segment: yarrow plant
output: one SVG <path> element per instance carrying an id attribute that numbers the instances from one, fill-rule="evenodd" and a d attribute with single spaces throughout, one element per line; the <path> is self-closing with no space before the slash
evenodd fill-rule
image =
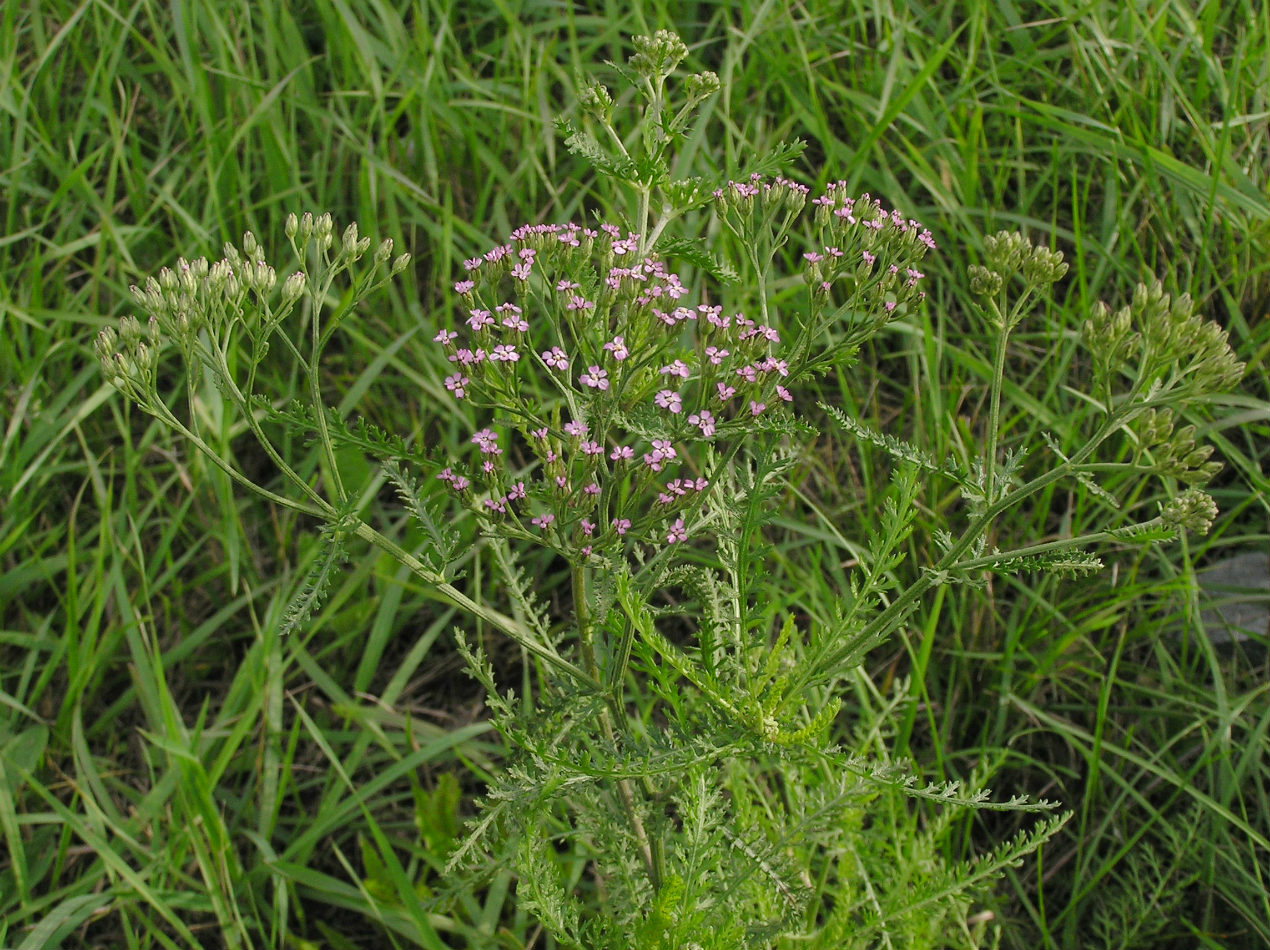
<path id="1" fill-rule="evenodd" d="M 619 72 L 640 93 L 635 136 L 620 134 L 614 97 L 597 82 L 581 92 L 585 129 L 560 121 L 567 145 L 627 194 L 629 216 L 606 221 L 524 226 L 465 264 L 453 285 L 454 309 L 429 330 L 446 371 L 439 385 L 474 424 L 464 444 L 426 453 L 325 407 L 320 357 L 342 319 L 409 263 L 384 240 L 374 252 L 352 224 L 339 236 L 329 215 L 291 217 L 286 230 L 299 267 L 281 281 L 252 234 L 217 263 L 183 261 L 133 292 L 149 321 L 128 318 L 97 341 L 104 373 L 123 393 L 188 437 L 243 486 L 325 522 L 330 557 L 317 566 L 286 620 L 287 630 L 303 623 L 349 538 L 358 537 L 393 555 L 452 604 L 510 637 L 536 660 L 535 690 L 514 699 L 463 626 L 455 634 L 510 753 L 449 859 L 455 893 L 500 868 L 517 872 L 517 899 L 563 947 L 976 945 L 985 935 L 971 924 L 971 907 L 993 875 L 1038 847 L 1064 820 L 1050 817 L 968 866 L 945 864 L 939 836 L 960 808 L 1047 809 L 1049 803 L 989 799 L 980 773 L 970 783 L 924 786 L 868 738 L 850 739 L 838 725 L 841 686 L 857 677 L 865 652 L 898 630 L 934 585 L 980 582 L 987 572 L 1096 570 L 1095 544 L 1167 539 L 1210 526 L 1216 509 L 1200 487 L 1217 469 L 1192 426 L 1175 429 L 1180 410 L 1196 398 L 1233 385 L 1241 373 L 1220 330 L 1195 316 L 1193 302 L 1144 286 L 1120 312 L 1096 307 L 1085 327 L 1092 422 L 1079 445 L 1048 444 L 1048 466 L 1025 478 L 1022 447 L 1000 451 L 1000 405 L 1009 335 L 1066 269 L 1059 254 L 1011 233 L 994 236 L 968 277 L 997 343 L 982 456 L 940 460 L 831 406 L 803 405 L 811 377 L 849 361 L 862 343 L 921 304 L 932 234 L 916 221 L 836 182 L 819 193 L 776 173 L 798 150 L 786 147 L 719 181 L 671 178 L 673 146 L 720 81 L 709 72 L 670 82 L 688 51 L 673 33 L 635 39 L 636 52 Z M 809 409 L 895 457 L 892 499 L 870 530 L 855 582 L 829 620 L 810 624 L 780 610 L 763 591 L 763 529 L 811 432 Z M 1076 480 L 1114 506 L 1101 481 L 1114 474 L 1184 485 L 1149 519 L 1003 551 L 989 545 L 995 519 L 1060 480 Z M 171 345 L 185 364 L 191 393 L 208 374 L 297 494 L 292 496 L 254 484 L 158 395 L 161 352 Z M 429 540 L 412 552 L 363 518 L 364 488 L 342 484 L 337 447 L 350 445 L 377 458 Z M 901 589 L 895 570 L 910 531 L 921 471 L 949 480 L 964 498 L 964 517 L 938 534 L 938 559 Z M 505 604 L 481 602 L 452 576 L 457 536 L 445 527 L 457 507 L 474 520 L 506 586 Z M 308 397 L 284 408 L 256 389 L 256 368 L 275 342 L 301 366 Z M 265 428 L 279 422 L 314 436 L 325 460 L 322 489 L 294 469 Z M 541 550 L 568 565 L 569 594 L 556 614 L 526 581 L 524 559 Z M 716 221 L 730 239 L 694 244 L 671 227 L 690 216 Z M 925 829 L 908 802 L 940 808 L 942 816 Z M 777 276 L 801 286 L 801 298 L 776 297 Z"/>

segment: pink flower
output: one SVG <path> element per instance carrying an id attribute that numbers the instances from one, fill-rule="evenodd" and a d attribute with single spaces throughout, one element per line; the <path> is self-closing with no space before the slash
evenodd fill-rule
<path id="1" fill-rule="evenodd" d="M 442 329 L 433 339 L 434 341 L 448 346 L 458 337 L 456 332 Z"/>
<path id="2" fill-rule="evenodd" d="M 580 525 L 584 534 L 589 537 L 592 536 L 595 527 L 594 523 L 586 519 L 581 519 Z"/>
<path id="3" fill-rule="evenodd" d="M 730 351 L 726 349 L 718 348 L 714 346 L 707 346 L 705 351 L 710 363 L 714 365 L 719 365 L 723 359 L 730 355 Z"/>
<path id="4" fill-rule="evenodd" d="M 501 454 L 501 450 L 497 444 L 498 435 L 491 429 L 485 428 L 477 432 L 471 437 L 470 442 L 477 445 L 483 454 Z"/>
<path id="5" fill-rule="evenodd" d="M 617 446 L 610 453 L 609 458 L 614 461 L 623 460 L 630 460 L 633 456 L 633 449 L 629 446 Z"/>
<path id="6" fill-rule="evenodd" d="M 498 361 L 515 362 L 519 360 L 520 355 L 514 346 L 506 344 L 496 345 L 488 357 L 492 361 Z"/>
<path id="7" fill-rule="evenodd" d="M 709 437 L 713 435 L 715 431 L 715 420 L 712 414 L 707 409 L 689 416 L 690 423 L 699 427 L 703 437 Z"/>
<path id="8" fill-rule="evenodd" d="M 756 417 L 762 413 L 766 408 L 765 404 L 751 400 L 749 406 L 752 416 Z"/>
<path id="9" fill-rule="evenodd" d="M 527 332 L 529 328 L 528 322 L 524 320 L 519 307 L 513 304 L 507 303 L 499 306 L 496 310 L 504 315 L 501 322 L 504 327 L 519 332 Z"/>
<path id="10" fill-rule="evenodd" d="M 469 479 L 463 476 L 455 476 L 451 482 L 452 488 L 457 492 L 464 492 L 471 484 Z"/>
<path id="11" fill-rule="evenodd" d="M 545 529 L 556 519 L 553 513 L 545 513 L 531 519 L 531 523 L 536 526 Z"/>
<path id="12" fill-rule="evenodd" d="M 621 518 L 614 518 L 612 521 L 612 525 L 616 532 L 619 536 L 624 535 L 631 526 L 631 522 L 629 519 Z"/>
<path id="13" fill-rule="evenodd" d="M 568 279 L 561 279 L 555 286 L 555 290 L 559 292 L 565 292 L 577 289 L 581 286 L 578 283 L 569 281 Z"/>
<path id="14" fill-rule="evenodd" d="M 569 311 L 582 310 L 592 310 L 596 307 L 594 303 L 578 295 L 571 295 L 565 309 Z"/>
<path id="15" fill-rule="evenodd" d="M 673 375 L 687 380 L 689 373 L 689 367 L 680 360 L 676 360 L 668 365 L 662 366 L 658 372 L 662 375 Z"/>
<path id="16" fill-rule="evenodd" d="M 610 352 L 614 360 L 619 361 L 625 360 L 629 356 L 629 351 L 624 341 L 623 335 L 616 335 L 611 342 L 604 344 L 603 349 Z"/>
<path id="17" fill-rule="evenodd" d="M 726 401 L 736 394 L 736 389 L 721 382 L 716 384 L 720 401 Z"/>
<path id="18" fill-rule="evenodd" d="M 583 441 L 579 447 L 582 452 L 587 455 L 595 455 L 602 454 L 604 448 L 594 441 Z"/>
<path id="19" fill-rule="evenodd" d="M 778 385 L 775 387 L 778 397 L 784 401 L 792 402 L 792 396 L 788 390 L 782 386 Z"/>
<path id="20" fill-rule="evenodd" d="M 491 325 L 495 322 L 494 319 L 488 310 L 477 308 L 470 310 L 470 315 L 467 321 L 466 321 L 473 331 L 478 331 L 487 325 Z"/>
<path id="21" fill-rule="evenodd" d="M 652 472 L 661 472 L 664 462 L 677 458 L 676 451 L 668 440 L 652 440 L 652 452 L 643 454 L 643 461 Z"/>
<path id="22" fill-rule="evenodd" d="M 606 391 L 609 387 L 609 383 L 607 371 L 597 366 L 593 365 L 588 367 L 587 371 L 579 376 L 579 382 L 586 386 Z"/>
<path id="23" fill-rule="evenodd" d="M 661 408 L 666 409 L 673 414 L 679 414 L 682 410 L 682 400 L 680 394 L 671 390 L 661 390 L 656 395 L 654 399 L 656 405 Z"/>
<path id="24" fill-rule="evenodd" d="M 594 497 L 598 495 L 600 491 L 598 483 L 593 482 L 584 487 L 583 491 L 586 495 Z"/>
<path id="25" fill-rule="evenodd" d="M 557 346 L 553 346 L 550 350 L 544 351 L 540 354 L 542 359 L 549 369 L 555 369 L 561 371 L 567 371 L 568 367 L 568 359 L 564 350 Z"/>
<path id="26" fill-rule="evenodd" d="M 687 536 L 683 519 L 676 519 L 672 525 L 667 535 L 667 543 L 672 544 L 681 542 L 685 540 Z"/>
<path id="27" fill-rule="evenodd" d="M 445 379 L 444 382 L 445 387 L 452 392 L 457 399 L 462 399 L 465 394 L 465 387 L 470 384 L 469 378 L 458 373 L 455 373 Z"/>
<path id="28" fill-rule="evenodd" d="M 526 498 L 526 489 L 524 481 L 519 481 L 513 485 L 508 492 L 506 497 L 508 501 L 512 501 Z"/>
<path id="29" fill-rule="evenodd" d="M 574 420 L 567 423 L 563 426 L 565 432 L 572 436 L 580 438 L 586 435 L 588 431 L 588 427 L 586 423 L 578 420 Z"/>

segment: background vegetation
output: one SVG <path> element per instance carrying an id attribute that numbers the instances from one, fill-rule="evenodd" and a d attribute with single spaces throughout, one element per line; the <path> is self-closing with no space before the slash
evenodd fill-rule
<path id="1" fill-rule="evenodd" d="M 95 330 L 132 309 L 127 287 L 181 255 L 213 254 L 248 227 L 276 249 L 288 210 L 326 210 L 415 252 L 415 269 L 346 331 L 328 366 L 330 400 L 385 427 L 442 447 L 467 429 L 444 395 L 432 328 L 460 264 L 522 222 L 582 220 L 609 200 L 554 137 L 551 118 L 570 103 L 577 73 L 628 55 L 627 36 L 672 27 L 725 83 L 684 152 L 685 164 L 718 169 L 793 136 L 810 144 L 792 175 L 813 187 L 841 178 L 918 218 L 936 233 L 929 307 L 817 394 L 929 446 L 976 435 L 991 356 L 962 279 L 987 233 L 1017 227 L 1062 249 L 1073 266 L 1044 322 L 1017 333 L 1007 418 L 1021 441 L 1061 429 L 1077 394 L 1048 385 L 1050 341 L 1075 331 L 1096 299 L 1117 305 L 1146 277 L 1195 296 L 1249 366 L 1243 390 L 1195 420 L 1228 465 L 1213 487 L 1223 515 L 1203 543 L 1110 554 L 1108 572 L 1088 580 L 1013 579 L 933 598 L 909 633 L 876 656 L 844 730 L 870 724 L 933 780 L 966 776 L 985 759 L 1002 762 L 994 787 L 1062 800 L 1078 817 L 985 908 L 1004 946 L 1270 946 L 1270 680 L 1265 635 L 1214 645 L 1199 621 L 1210 600 L 1196 578 L 1206 564 L 1268 547 L 1265 462 L 1270 424 L 1270 9 L 1251 0 L 1106 4 L 981 2 L 576 4 L 552 2 L 177 3 L 28 0 L 0 11 L 0 849 L 0 946 L 525 946 L 538 939 L 503 878 L 443 916 L 421 911 L 470 793 L 500 752 L 449 640 L 450 614 L 383 558 L 354 557 L 313 621 L 284 641 L 272 636 L 316 546 L 313 525 L 233 492 L 225 479 L 105 386 L 90 348 Z M 773 535 L 772 597 L 815 615 L 847 581 L 855 545 L 880 507 L 887 463 L 828 430 L 793 487 L 817 517 L 786 518 Z M 1022 540 L 1075 532 L 1098 499 L 1072 491 L 1008 528 Z M 203 424 L 242 465 L 269 474 L 208 396 Z M 957 858 L 1016 830 L 996 817 L 963 828 Z M 521 659 L 492 637 L 488 646 L 509 672 Z M 465 566 L 476 593 L 484 579 L 479 553 Z M 281 398 L 297 383 L 280 371 L 272 382 Z M 564 579 L 543 573 L 543 598 Z"/>

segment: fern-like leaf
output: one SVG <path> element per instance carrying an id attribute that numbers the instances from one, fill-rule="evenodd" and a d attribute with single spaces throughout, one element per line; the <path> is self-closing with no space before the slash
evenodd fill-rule
<path id="1" fill-rule="evenodd" d="M 304 575 L 299 588 L 288 602 L 279 631 L 279 636 L 287 636 L 305 624 L 320 605 L 334 577 L 347 558 L 341 533 L 332 527 L 323 531 L 319 539 L 321 550 Z"/>

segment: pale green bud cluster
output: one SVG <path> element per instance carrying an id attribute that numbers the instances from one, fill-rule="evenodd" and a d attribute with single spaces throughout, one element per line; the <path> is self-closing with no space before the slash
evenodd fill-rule
<path id="1" fill-rule="evenodd" d="M 1157 281 L 1151 285 L 1138 285 L 1130 305 L 1113 313 L 1101 302 L 1095 306 L 1084 328 L 1084 338 L 1095 360 L 1096 379 L 1106 386 L 1121 369 L 1133 377 L 1135 390 L 1156 387 L 1155 397 L 1161 397 L 1184 383 L 1186 392 L 1193 396 L 1230 389 L 1243 377 L 1244 365 L 1236 359 L 1227 342 L 1227 333 L 1212 321 L 1206 321 L 1196 314 L 1194 302 L 1187 293 L 1172 299 Z"/>
<path id="2" fill-rule="evenodd" d="M 712 71 L 704 71 L 689 76 L 685 83 L 685 90 L 688 100 L 687 108 L 691 108 L 720 90 L 721 84 L 718 76 Z"/>
<path id="3" fill-rule="evenodd" d="M 118 329 L 108 326 L 99 333 L 94 345 L 95 354 L 100 362 L 105 379 L 118 389 L 142 402 L 154 386 L 162 339 L 157 321 L 152 315 L 144 326 L 133 316 L 126 316 L 120 321 Z"/>
<path id="4" fill-rule="evenodd" d="M 1153 467 L 1159 474 L 1176 478 L 1189 486 L 1205 484 L 1222 469 L 1221 463 L 1208 460 L 1215 448 L 1211 445 L 1196 445 L 1196 426 L 1188 425 L 1174 432 L 1175 418 L 1171 408 L 1149 409 L 1140 417 L 1135 426 L 1139 439 L 1139 454 L 1149 452 Z"/>
<path id="5" fill-rule="evenodd" d="M 980 265 L 971 265 L 968 269 L 970 291 L 977 296 L 994 297 L 1000 292 L 1004 284 L 1004 279 L 1001 274 Z"/>
<path id="6" fill-rule="evenodd" d="M 688 53 L 687 47 L 676 34 L 668 30 L 659 30 L 652 37 L 644 36 L 632 38 L 637 52 L 628 58 L 628 65 L 640 76 L 656 81 L 663 80 L 671 74 Z"/>
<path id="7" fill-rule="evenodd" d="M 1061 252 L 1034 245 L 1022 233 L 1001 231 L 984 239 L 985 268 L 972 268 L 972 278 L 978 271 L 981 281 L 985 278 L 984 271 L 1003 282 L 1020 273 L 1027 287 L 1037 289 L 1051 285 L 1063 277 L 1068 269 Z M 988 283 L 995 283 L 994 279 L 988 277 Z"/>
<path id="8" fill-rule="evenodd" d="M 131 295 L 149 319 L 145 332 L 135 317 L 125 317 L 116 328 L 106 327 L 99 336 L 95 348 L 107 380 L 145 404 L 153 388 L 159 354 L 164 340 L 174 341 L 188 362 L 194 362 L 194 351 L 202 346 L 208 353 L 227 346 L 230 332 L 240 327 L 257 343 L 256 358 L 262 357 L 267 349 L 266 339 L 307 293 L 321 294 L 332 276 L 356 263 L 371 249 L 371 238 L 359 236 L 357 224 L 350 224 L 338 237 L 331 215 L 288 215 L 284 229 L 299 260 L 312 266 L 292 272 L 279 287 L 277 271 L 268 263 L 263 247 L 251 231 L 244 233 L 240 247 L 226 242 L 222 259 L 212 264 L 204 257 L 189 261 L 180 258 L 173 269 L 163 268 L 140 287 L 132 286 Z M 407 253 L 392 259 L 393 242 L 387 239 L 375 247 L 371 282 L 398 274 L 411 259 Z"/>
<path id="9" fill-rule="evenodd" d="M 1208 533 L 1218 512 L 1217 506 L 1211 496 L 1197 488 L 1189 488 L 1180 495 L 1166 503 L 1161 509 L 1160 520 L 1166 525 L 1176 527 L 1182 531 L 1203 534 Z"/>
<path id="10" fill-rule="evenodd" d="M 999 303 L 989 315 L 993 322 L 1009 331 L 1019 322 L 1024 314 L 1023 304 L 1033 292 L 1047 288 L 1062 278 L 1068 269 L 1061 252 L 1032 244 L 1022 233 L 1001 231 L 984 239 L 984 265 L 970 265 L 968 273 L 971 292 L 978 296 L 996 300 L 1009 281 L 1017 275 L 1022 278 L 1024 290 L 1017 300 L 1015 306 L 1008 311 Z"/>
<path id="11" fill-rule="evenodd" d="M 611 121 L 613 113 L 614 101 L 608 89 L 604 84 L 597 81 L 583 88 L 579 94 L 579 105 L 584 113 L 601 122 L 607 123 Z"/>

